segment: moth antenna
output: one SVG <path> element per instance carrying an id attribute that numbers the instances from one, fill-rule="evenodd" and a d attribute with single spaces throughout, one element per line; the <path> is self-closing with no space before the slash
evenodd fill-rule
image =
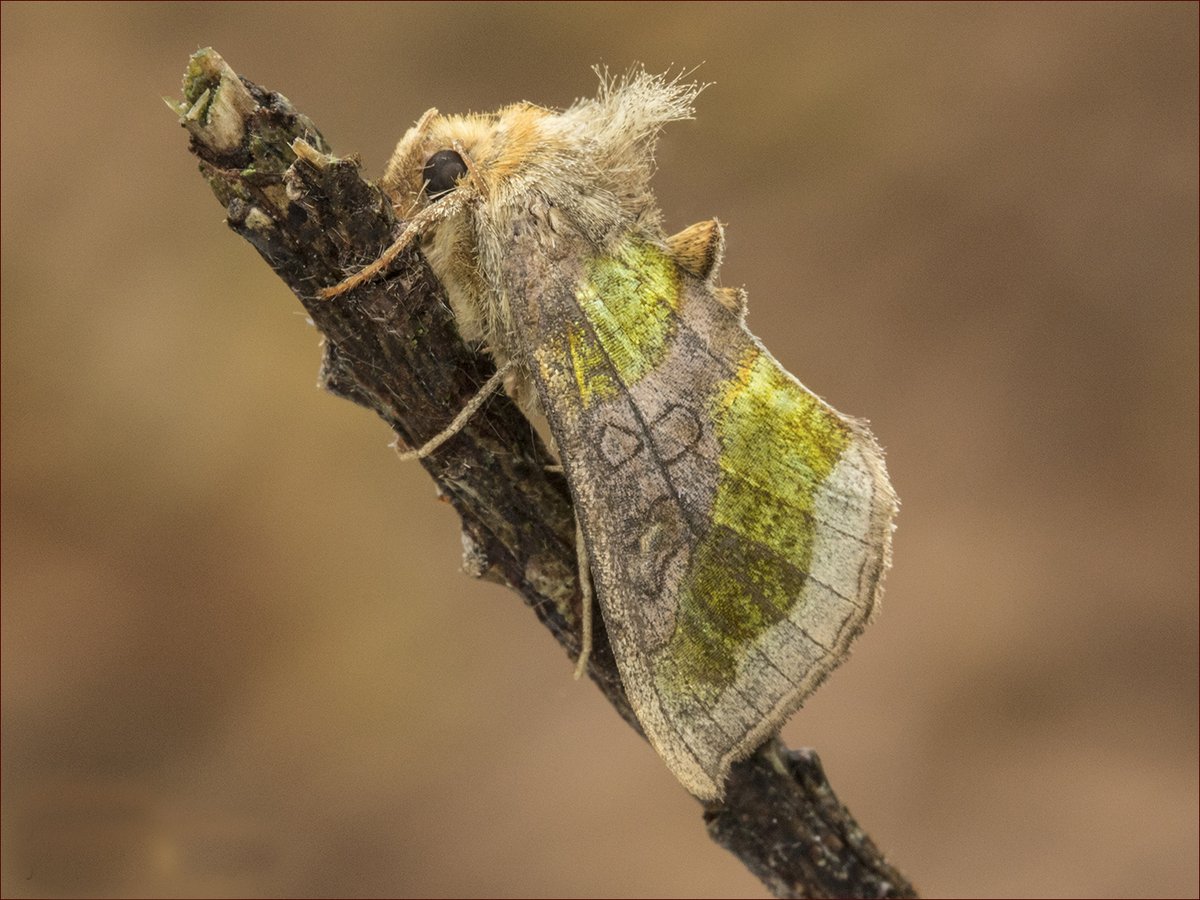
<path id="1" fill-rule="evenodd" d="M 358 287 L 382 273 L 412 242 L 420 237 L 425 231 L 438 222 L 462 212 L 478 195 L 469 191 L 456 191 L 438 202 L 423 209 L 412 218 L 400 235 L 376 260 L 334 286 L 318 291 L 318 298 L 325 300 L 332 299 Z"/>
<path id="2" fill-rule="evenodd" d="M 486 185 L 482 177 L 479 169 L 469 152 L 465 148 L 461 140 L 455 139 L 452 143 L 453 149 L 459 154 L 467 168 L 468 177 L 472 184 L 482 197 L 486 199 L 487 193 Z"/>
<path id="3" fill-rule="evenodd" d="M 407 461 L 426 458 L 459 432 L 469 420 L 501 385 L 505 376 L 515 363 L 510 361 L 495 372 L 478 392 L 463 408 L 446 428 L 419 448 L 401 451 L 397 447 L 397 454 L 401 461 Z"/>

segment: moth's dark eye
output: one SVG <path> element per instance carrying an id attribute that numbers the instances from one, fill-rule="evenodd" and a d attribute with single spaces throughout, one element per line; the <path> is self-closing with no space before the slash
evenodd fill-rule
<path id="1" fill-rule="evenodd" d="M 448 149 L 437 152 L 429 158 L 423 170 L 426 194 L 430 200 L 435 200 L 454 189 L 458 180 L 467 173 L 467 167 L 460 154 L 453 150 Z"/>

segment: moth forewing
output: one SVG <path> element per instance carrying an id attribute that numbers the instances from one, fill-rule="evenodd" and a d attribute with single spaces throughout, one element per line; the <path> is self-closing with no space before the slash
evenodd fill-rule
<path id="1" fill-rule="evenodd" d="M 540 399 L 561 453 L 588 549 L 599 601 L 628 695 L 651 741 L 684 785 L 703 800 L 720 797 L 730 765 L 768 737 L 841 659 L 871 614 L 886 561 L 894 503 L 877 448 L 862 426 L 844 419 L 788 375 L 717 296 L 710 280 L 694 277 L 659 245 L 632 235 L 607 255 L 595 255 L 578 239 L 570 264 L 546 278 L 527 265 L 516 267 L 517 316 Z M 523 260 L 535 249 L 520 241 L 514 248 Z"/>

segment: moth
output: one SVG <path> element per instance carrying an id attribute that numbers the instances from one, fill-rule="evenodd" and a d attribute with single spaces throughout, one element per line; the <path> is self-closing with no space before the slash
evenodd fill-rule
<path id="1" fill-rule="evenodd" d="M 560 112 L 521 102 L 484 115 L 424 114 L 399 143 L 379 185 L 410 224 L 380 259 L 325 293 L 338 294 L 380 274 L 405 246 L 416 240 L 448 294 L 462 337 L 489 350 L 508 391 L 528 410 L 544 412 L 572 494 L 584 557 L 628 697 L 650 742 L 685 788 L 706 802 L 722 798 L 729 767 L 769 738 L 843 658 L 879 602 L 897 505 L 880 449 L 865 423 L 838 413 L 786 371 L 746 328 L 746 294 L 717 280 L 724 247 L 723 226 L 712 219 L 667 236 L 649 185 L 659 131 L 669 121 L 690 118 L 700 86 L 637 71 L 618 79 L 602 75 L 599 93 Z M 486 389 L 458 420 L 477 409 Z"/>

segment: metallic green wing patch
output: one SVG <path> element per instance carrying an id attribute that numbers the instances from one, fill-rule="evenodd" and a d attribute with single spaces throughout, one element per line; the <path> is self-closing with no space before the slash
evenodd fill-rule
<path id="1" fill-rule="evenodd" d="M 659 675 L 661 693 L 699 693 L 710 700 L 732 684 L 744 649 L 783 618 L 798 599 L 809 569 L 814 534 L 813 501 L 817 486 L 827 478 L 852 437 L 840 419 L 790 379 L 770 356 L 752 346 L 739 362 L 737 373 L 724 384 L 710 410 L 720 445 L 720 478 L 708 533 L 703 537 L 680 595 L 678 622 Z"/>
<path id="2" fill-rule="evenodd" d="M 600 398 L 610 395 L 611 380 L 604 370 L 611 368 L 624 386 L 632 386 L 662 362 L 677 318 L 679 288 L 676 268 L 663 252 L 648 244 L 627 242 L 611 257 L 593 257 L 575 296 L 589 327 L 577 326 L 571 331 L 573 361 L 581 398 L 587 406 L 593 396 Z M 604 388 L 590 384 L 596 378 Z"/>

